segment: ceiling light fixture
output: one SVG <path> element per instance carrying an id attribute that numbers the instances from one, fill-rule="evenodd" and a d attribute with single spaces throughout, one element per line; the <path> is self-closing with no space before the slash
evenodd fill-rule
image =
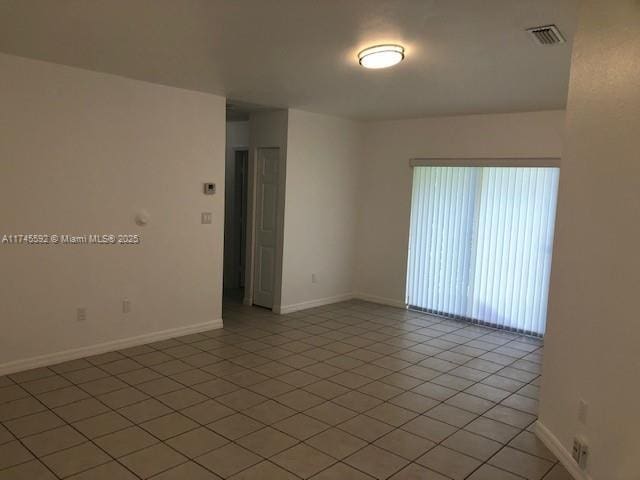
<path id="1" fill-rule="evenodd" d="M 389 44 L 387 45 L 378 45 L 367 48 L 358 53 L 359 64 L 368 69 L 379 69 L 391 67 L 404 59 L 404 46 Z"/>

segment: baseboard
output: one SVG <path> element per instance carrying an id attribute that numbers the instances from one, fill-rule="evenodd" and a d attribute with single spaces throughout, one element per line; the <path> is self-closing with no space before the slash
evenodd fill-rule
<path id="1" fill-rule="evenodd" d="M 371 295 L 363 293 L 357 293 L 353 295 L 353 298 L 374 303 L 405 309 L 407 304 L 403 301 L 400 301 L 393 299 Z"/>
<path id="2" fill-rule="evenodd" d="M 40 367 L 48 366 L 85 357 L 122 349 L 167 339 L 180 336 L 192 334 L 214 329 L 222 328 L 223 324 L 222 318 L 207 322 L 155 332 L 147 334 L 106 342 L 94 345 L 67 350 L 50 354 L 13 361 L 6 363 L 0 365 L 0 376 Z"/>
<path id="3" fill-rule="evenodd" d="M 575 480 L 592 480 L 592 477 L 582 470 L 573 459 L 570 452 L 566 449 L 554 434 L 538 420 L 534 425 L 534 429 L 537 436 L 548 449 L 554 454 L 569 473 Z"/>
<path id="4" fill-rule="evenodd" d="M 343 294 L 338 296 L 327 297 L 315 300 L 288 305 L 281 305 L 278 309 L 274 308 L 275 313 L 285 314 L 308 309 L 340 302 L 350 300 L 354 298 L 353 294 Z"/>

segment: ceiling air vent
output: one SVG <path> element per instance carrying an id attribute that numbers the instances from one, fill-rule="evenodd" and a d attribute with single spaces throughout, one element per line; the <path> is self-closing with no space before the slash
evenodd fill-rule
<path id="1" fill-rule="evenodd" d="M 567 42 L 559 30 L 556 25 L 546 25 L 548 26 L 543 26 L 531 28 L 527 29 L 527 30 L 534 38 L 537 43 L 544 46 L 560 44 Z"/>

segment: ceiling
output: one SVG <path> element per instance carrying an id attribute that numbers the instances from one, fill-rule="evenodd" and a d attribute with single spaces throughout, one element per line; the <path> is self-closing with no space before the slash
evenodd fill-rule
<path id="1" fill-rule="evenodd" d="M 571 46 L 576 20 L 577 0 L 0 0 L 0 51 L 183 88 L 219 94 L 245 103 L 300 109 L 359 119 L 386 119 L 439 115 L 537 110 L 564 108 L 567 94 Z M 356 54 L 361 48 L 383 42 L 400 43 L 406 47 L 406 60 L 392 69 L 368 71 L 357 64 Z M 570 41 L 564 45 L 544 47 L 536 45 L 523 29 L 555 22 Z"/>

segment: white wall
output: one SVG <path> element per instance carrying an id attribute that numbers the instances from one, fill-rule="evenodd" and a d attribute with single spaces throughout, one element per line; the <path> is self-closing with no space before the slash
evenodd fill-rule
<path id="1" fill-rule="evenodd" d="M 98 73 L 0 54 L 0 233 L 125 233 L 140 234 L 144 238 L 140 246 L 59 245 L 55 246 L 0 245 L 0 317 L 3 323 L 0 338 L 0 373 L 63 359 L 55 353 L 136 337 L 185 332 L 220 325 L 223 233 L 225 102 L 221 97 L 151 84 Z M 147 209 L 152 220 L 146 227 L 137 227 L 133 217 L 139 209 Z M 216 196 L 203 196 L 202 187 L 204 181 L 215 181 L 219 188 Z M 213 225 L 200 225 L 200 212 L 213 211 Z M 89 315 L 85 322 L 76 322 L 76 307 L 86 307 Z M 121 302 L 126 296 L 132 303 L 132 311 L 124 316 Z M 81 355 L 88 351 L 76 350 L 68 355 Z M 116 342 L 100 347 L 113 348 Z"/>
<path id="2" fill-rule="evenodd" d="M 282 295 L 281 310 L 286 312 L 348 298 L 352 296 L 355 263 L 358 198 L 358 189 L 361 173 L 361 159 L 362 127 L 359 123 L 334 117 L 289 109 L 287 156 Z M 316 274 L 316 283 L 312 283 L 312 273 Z"/>
<path id="3" fill-rule="evenodd" d="M 235 200 L 235 151 L 243 149 L 249 150 L 249 121 L 227 121 L 226 126 L 225 173 L 225 226 L 224 245 L 225 249 L 224 254 L 224 286 L 227 288 L 233 288 L 239 284 L 239 273 L 235 271 L 233 259 L 236 258 L 237 252 L 241 239 L 237 238 L 236 231 L 230 221 L 240 213 L 236 211 L 240 207 Z"/>
<path id="4" fill-rule="evenodd" d="M 404 305 L 412 178 L 412 171 L 409 166 L 409 158 L 423 157 L 561 157 L 564 111 L 443 117 L 369 123 L 365 125 L 363 161 L 361 170 L 359 203 L 361 211 L 358 233 L 358 257 L 355 290 L 361 297 L 389 304 Z"/>
<path id="5" fill-rule="evenodd" d="M 594 480 L 638 480 L 640 473 L 640 322 L 638 314 L 638 294 L 640 290 L 640 87 L 640 6 L 636 0 L 584 0 L 574 45 L 567 115 L 566 143 L 559 192 L 559 203 L 544 362 L 540 409 L 541 435 L 568 456 L 574 435 L 584 435 L 590 447 L 588 472 Z M 580 398 L 589 404 L 586 424 L 579 423 L 577 416 Z"/>

